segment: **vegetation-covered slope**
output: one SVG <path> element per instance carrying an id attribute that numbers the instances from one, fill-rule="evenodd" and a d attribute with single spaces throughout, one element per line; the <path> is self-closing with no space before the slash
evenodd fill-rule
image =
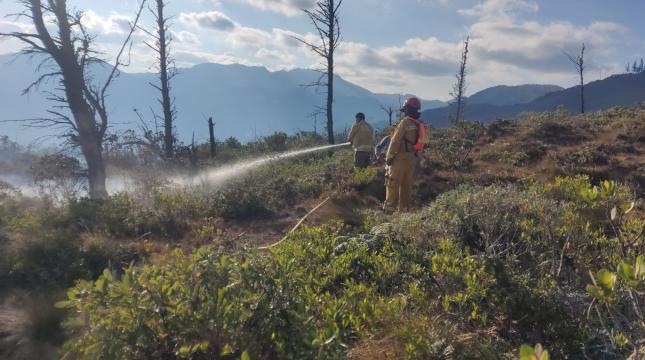
<path id="1" fill-rule="evenodd" d="M 563 112 L 530 114 L 516 122 L 500 122 L 468 129 L 471 138 L 458 136 L 456 129 L 435 131 L 429 161 L 422 162 L 417 184 L 418 208 L 412 213 L 387 216 L 376 209 L 382 194 L 382 173 L 376 168 L 352 174 L 350 152 L 317 155 L 266 167 L 226 187 L 205 192 L 201 189 L 174 190 L 152 181 L 132 192 L 117 194 L 102 202 L 72 199 L 62 203 L 24 197 L 5 187 L 0 198 L 0 289 L 14 294 L 0 310 L 0 325 L 0 355 L 15 358 L 54 347 L 69 358 L 320 359 L 387 359 L 391 358 L 516 359 L 521 345 L 542 343 L 553 358 L 591 358 L 626 359 L 643 345 L 645 210 L 642 199 L 645 162 L 645 110 L 620 108 L 580 117 Z M 276 241 L 309 209 L 329 195 L 335 201 L 271 251 L 257 251 L 258 245 Z M 19 287 L 50 306 L 57 300 L 63 310 L 27 311 Z M 222 149 L 222 154 L 236 155 L 237 145 Z M 248 145 L 266 153 L 267 144 Z M 64 297 L 59 290 L 72 287 Z M 60 318 L 67 319 L 61 332 Z"/>
<path id="2" fill-rule="evenodd" d="M 529 85 L 509 86 L 503 86 L 505 85 L 496 86 L 480 91 L 468 97 L 467 102 L 471 104 L 507 105 L 522 104 L 528 103 L 549 93 L 565 90 L 561 87 L 553 85 L 539 85 L 527 84 Z"/>

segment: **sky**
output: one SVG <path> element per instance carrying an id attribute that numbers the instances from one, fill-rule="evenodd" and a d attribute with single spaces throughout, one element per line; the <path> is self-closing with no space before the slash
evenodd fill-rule
<path id="1" fill-rule="evenodd" d="M 645 26 L 642 21 L 645 5 L 643 0 L 344 0 L 339 10 L 343 41 L 336 55 L 336 73 L 346 79 L 374 92 L 412 94 L 428 99 L 448 100 L 458 67 L 464 39 L 471 36 L 467 81 L 467 95 L 494 85 L 545 84 L 572 86 L 578 81 L 574 66 L 564 54 L 579 54 L 582 43 L 586 44 L 587 80 L 592 81 L 625 71 L 626 63 L 645 57 Z M 272 71 L 297 68 L 320 68 L 321 59 L 292 38 L 296 36 L 312 41 L 318 41 L 311 23 L 302 10 L 313 7 L 317 0 L 170 0 L 166 13 L 173 17 L 171 28 L 173 35 L 172 53 L 178 67 L 189 67 L 203 62 L 232 63 L 265 67 Z M 116 52 L 125 35 L 128 23 L 138 8 L 139 0 L 69 0 L 70 7 L 85 11 L 84 22 L 89 31 L 97 35 L 97 46 L 108 61 Z M 144 32 L 138 32 L 134 39 L 128 72 L 154 71 L 154 56 L 144 43 L 148 40 Z M 32 26 L 24 19 L 6 16 L 0 19 L 0 32 L 29 31 Z M 12 14 L 22 10 L 17 0 L 0 0 L 0 14 Z M 0 40 L 0 53 L 16 52 L 21 47 L 16 42 Z M 153 28 L 152 16 L 145 12 L 142 26 Z"/>

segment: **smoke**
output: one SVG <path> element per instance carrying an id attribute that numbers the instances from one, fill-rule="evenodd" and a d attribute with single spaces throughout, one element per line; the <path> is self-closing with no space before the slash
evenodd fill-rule
<path id="1" fill-rule="evenodd" d="M 274 162 L 298 157 L 304 155 L 349 146 L 350 142 L 344 144 L 321 146 L 307 149 L 292 151 L 281 154 L 266 156 L 220 167 L 208 169 L 193 175 L 175 175 L 155 176 L 151 174 L 143 175 L 151 178 L 143 180 L 125 172 L 112 173 L 106 180 L 106 186 L 109 193 L 130 192 L 140 187 L 142 183 L 150 183 L 152 178 L 158 183 L 175 188 L 195 187 L 212 188 L 221 187 L 232 179 L 237 178 L 257 168 Z M 26 196 L 34 197 L 39 195 L 41 191 L 30 177 L 22 175 L 0 175 L 0 181 L 8 184 L 14 189 Z"/>
<path id="2" fill-rule="evenodd" d="M 2 174 L 0 177 L 0 190 L 8 190 L 13 190 L 18 191 L 25 196 L 34 197 L 38 196 L 39 192 L 38 188 L 35 185 L 33 179 L 25 175 L 15 174 Z M 6 187 L 7 184 L 10 187 L 7 189 Z"/>

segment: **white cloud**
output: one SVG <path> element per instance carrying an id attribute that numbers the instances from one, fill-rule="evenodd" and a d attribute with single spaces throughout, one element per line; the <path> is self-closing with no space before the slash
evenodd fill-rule
<path id="1" fill-rule="evenodd" d="M 441 76 L 451 74 L 456 66 L 459 52 L 457 44 L 442 42 L 435 38 L 422 39 L 414 38 L 406 41 L 402 46 L 373 49 L 365 44 L 348 42 L 342 44 L 339 50 L 338 64 L 346 70 L 353 67 L 359 68 L 365 71 L 370 69 L 392 71 L 420 76 Z"/>
<path id="2" fill-rule="evenodd" d="M 583 42 L 587 44 L 589 58 L 608 56 L 613 52 L 612 42 L 615 35 L 623 29 L 618 25 L 613 23 L 593 23 L 588 26 L 580 27 L 567 22 L 557 22 L 546 24 L 542 24 L 535 22 L 503 21 L 484 21 L 473 24 L 471 28 L 472 36 L 472 59 L 476 61 L 491 61 L 503 65 L 510 65 L 522 68 L 550 72 L 561 72 L 569 70 L 569 64 L 563 52 L 577 53 Z"/>
<path id="3" fill-rule="evenodd" d="M 268 31 L 256 28 L 244 26 L 234 21 L 224 14 L 217 11 L 199 13 L 183 13 L 179 15 L 180 22 L 190 27 L 203 31 L 215 31 L 219 33 L 216 41 L 223 42 L 224 46 L 239 55 L 235 57 L 228 56 L 221 59 L 212 54 L 208 58 L 220 62 L 234 58 L 245 59 L 244 63 L 262 64 L 271 70 L 287 69 L 299 66 L 304 67 L 308 66 L 312 55 L 302 47 L 294 37 L 299 35 L 291 31 L 275 28 Z M 313 34 L 308 34 L 304 37 L 313 41 L 317 39 Z M 193 59 L 197 61 L 197 58 L 184 55 L 183 60 Z M 199 59 L 206 59 L 203 52 Z"/>
<path id="4" fill-rule="evenodd" d="M 6 32 L 7 33 L 18 31 L 19 32 L 27 33 L 31 33 L 35 31 L 34 26 L 30 24 L 20 21 L 0 20 L 0 33 Z M 13 53 L 17 52 L 25 46 L 18 40 L 7 38 L 3 38 L 5 39 L 0 39 L 0 54 Z"/>
<path id="5" fill-rule="evenodd" d="M 433 37 L 425 39 L 415 38 L 408 40 L 400 46 L 394 47 L 372 48 L 365 44 L 353 42 L 344 42 L 338 50 L 337 65 L 337 73 L 348 80 L 368 88 L 372 91 L 394 93 L 400 92 L 414 93 L 428 97 L 444 98 L 458 65 L 459 45 L 455 43 L 443 42 Z"/>
<path id="6" fill-rule="evenodd" d="M 485 0 L 471 8 L 458 10 L 459 13 L 465 16 L 470 16 L 485 20 L 496 19 L 506 19 L 515 17 L 518 13 L 529 12 L 535 13 L 539 10 L 539 6 L 535 1 L 529 0 Z"/>
<path id="7" fill-rule="evenodd" d="M 172 32 L 172 36 L 175 42 L 179 47 L 186 48 L 196 48 L 200 46 L 201 42 L 199 38 L 194 33 L 184 30 L 177 32 Z"/>
<path id="8" fill-rule="evenodd" d="M 459 11 L 465 16 L 476 18 L 467 31 L 471 36 L 468 82 L 471 90 L 476 91 L 495 84 L 552 83 L 566 85 L 576 81 L 572 76 L 573 70 L 564 52 L 577 53 L 583 41 L 587 46 L 588 72 L 592 74 L 606 73 L 616 68 L 616 64 L 599 66 L 615 53 L 614 45 L 617 37 L 624 29 L 615 23 L 607 22 L 595 22 L 583 27 L 566 22 L 541 23 L 521 20 L 521 13 L 535 13 L 539 9 L 535 1 L 512 0 L 487 0 L 469 9 Z M 405 89 L 429 97 L 446 99 L 457 69 L 462 44 L 458 42 L 445 42 L 435 38 L 411 38 L 398 47 L 372 48 L 365 44 L 348 42 L 343 43 L 338 53 L 338 72 L 348 79 L 376 91 L 395 92 Z"/>
<path id="9" fill-rule="evenodd" d="M 25 33 L 30 33 L 35 31 L 35 27 L 31 24 L 22 21 L 0 20 L 0 28 L 3 31 L 17 31 Z"/>
<path id="10" fill-rule="evenodd" d="M 283 67 L 289 68 L 295 63 L 296 59 L 295 54 L 273 49 L 274 50 L 262 48 L 256 52 L 255 56 L 257 59 L 271 62 L 285 65 Z"/>
<path id="11" fill-rule="evenodd" d="M 598 63 L 607 62 L 614 52 L 614 40 L 624 28 L 612 22 L 595 22 L 583 27 L 566 22 L 540 22 L 523 20 L 523 14 L 532 14 L 540 9 L 535 1 L 521 0 L 486 0 L 468 9 L 458 10 L 462 15 L 474 19 L 464 33 L 471 33 L 471 55 L 469 59 L 469 89 L 475 91 L 495 84 L 550 83 L 565 85 L 573 83 L 571 65 L 563 52 L 577 53 L 583 41 L 587 44 L 590 73 L 599 73 L 601 68 Z M 434 37 L 408 39 L 399 46 L 373 47 L 360 42 L 344 41 L 338 51 L 336 61 L 338 74 L 371 90 L 383 92 L 412 92 L 427 97 L 446 99 L 454 78 L 462 45 L 460 41 L 443 41 Z M 319 40 L 315 34 L 300 34 L 277 28 L 266 30 L 244 26 L 217 10 L 203 13 L 185 13 L 179 15 L 180 22 L 196 30 L 201 38 L 201 31 L 217 31 L 216 42 L 232 53 L 224 55 L 215 55 L 204 51 L 197 55 L 199 49 L 204 49 L 196 35 L 189 32 L 176 36 L 181 43 L 191 44 L 196 51 L 185 51 L 178 57 L 178 63 L 206 61 L 263 65 L 273 70 L 297 67 L 317 67 L 321 60 L 293 37 L 298 35 L 313 43 Z M 254 2 L 258 8 L 295 2 L 248 0 L 224 0 Z M 601 67 L 607 72 L 617 66 Z"/>
<path id="12" fill-rule="evenodd" d="M 260 29 L 241 25 L 222 13 L 217 11 L 211 11 L 202 13 L 182 13 L 179 17 L 180 21 L 186 25 L 203 30 L 210 30 L 217 31 L 223 34 L 223 39 L 234 49 L 250 49 L 256 51 L 263 49 L 276 48 L 284 50 L 297 47 L 301 44 L 294 37 L 299 35 L 291 31 L 277 28 L 267 31 Z M 306 39 L 316 39 L 313 35 L 307 34 Z M 262 55 L 268 55 L 265 51 Z"/>
<path id="13" fill-rule="evenodd" d="M 208 12 L 203 12 L 181 13 L 179 17 L 181 22 L 189 26 L 207 29 L 223 31 L 228 31 L 234 29 L 237 25 L 226 15 L 218 11 L 210 11 Z"/>
<path id="14" fill-rule="evenodd" d="M 83 24 L 88 30 L 100 33 L 101 34 L 124 34 L 129 30 L 130 18 L 129 16 L 114 13 L 107 17 L 103 17 L 92 10 L 88 10 L 84 12 L 82 20 Z"/>
<path id="15" fill-rule="evenodd" d="M 270 11 L 282 14 L 291 17 L 301 15 L 303 14 L 303 9 L 310 9 L 314 7 L 316 3 L 316 0 L 210 0 L 214 5 L 218 5 L 222 2 L 227 1 L 234 1 L 244 3 L 264 11 Z"/>

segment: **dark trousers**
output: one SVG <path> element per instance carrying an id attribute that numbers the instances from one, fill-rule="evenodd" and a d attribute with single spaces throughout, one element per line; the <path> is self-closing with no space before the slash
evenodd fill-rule
<path id="1" fill-rule="evenodd" d="M 366 168 L 370 165 L 371 157 L 371 152 L 363 151 L 355 151 L 354 160 L 354 167 L 357 168 Z"/>

